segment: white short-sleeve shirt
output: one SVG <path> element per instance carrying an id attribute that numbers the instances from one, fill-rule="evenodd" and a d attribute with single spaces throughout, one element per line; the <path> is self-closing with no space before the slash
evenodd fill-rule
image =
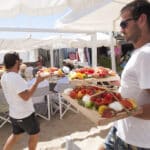
<path id="1" fill-rule="evenodd" d="M 150 89 L 150 61 L 150 43 L 149 43 L 134 51 L 131 57 L 123 71 L 121 79 L 121 86 L 119 90 L 120 90 L 121 95 L 125 98 L 134 98 L 137 102 L 138 105 L 149 104 L 150 102 L 150 94 L 144 89 Z M 145 120 L 134 117 L 128 117 L 127 119 L 123 119 L 116 122 L 115 123 L 117 130 L 117 134 L 121 139 L 125 141 L 129 144 L 145 148 L 150 148 L 150 120 Z"/>
<path id="2" fill-rule="evenodd" d="M 14 118 L 17 119 L 19 119 L 24 118 L 28 116 L 34 112 L 34 109 L 33 104 L 31 99 L 27 100 L 29 101 L 24 101 L 18 94 L 28 89 L 28 86 L 26 81 L 18 74 L 14 72 L 7 72 L 3 74 L 1 78 L 1 83 L 4 93 L 4 94 L 9 105 L 9 115 Z"/>

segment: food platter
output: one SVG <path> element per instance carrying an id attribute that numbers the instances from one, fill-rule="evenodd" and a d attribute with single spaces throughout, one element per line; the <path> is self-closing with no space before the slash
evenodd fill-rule
<path id="1" fill-rule="evenodd" d="M 92 78 L 82 79 L 78 79 L 70 80 L 70 83 L 75 85 L 90 84 L 97 84 L 97 82 L 106 82 L 115 81 L 119 81 L 120 79 L 120 77 L 118 76 L 110 76 L 112 77 L 98 78 Z"/>
<path id="2" fill-rule="evenodd" d="M 83 79 L 85 80 L 76 79 L 69 81 L 72 86 L 76 86 L 89 85 L 103 86 L 104 87 L 114 91 L 118 91 L 118 89 L 120 85 L 120 77 L 118 76 L 114 76 L 112 77 L 108 77 L 99 79 L 93 78 Z"/>
<path id="3" fill-rule="evenodd" d="M 79 105 L 78 101 L 73 99 L 69 96 L 63 93 L 62 92 L 62 97 L 66 100 L 78 110 L 80 111 L 78 112 L 80 112 L 90 120 L 96 124 L 99 125 L 105 125 L 111 122 L 121 119 L 126 118 L 130 116 L 135 116 L 133 115 L 141 114 L 143 111 L 141 107 L 139 107 L 135 110 L 132 110 L 128 112 L 124 111 L 117 113 L 114 117 L 108 118 L 101 117 L 99 113 L 95 110 L 89 109 L 80 105 Z"/>

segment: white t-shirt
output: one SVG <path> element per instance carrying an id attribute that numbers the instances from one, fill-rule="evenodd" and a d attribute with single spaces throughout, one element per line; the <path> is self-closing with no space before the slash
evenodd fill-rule
<path id="1" fill-rule="evenodd" d="M 27 100 L 29 101 L 24 101 L 18 94 L 28 89 L 28 86 L 26 81 L 18 74 L 14 72 L 7 72 L 3 74 L 1 78 L 1 83 L 4 93 L 4 94 L 9 105 L 9 115 L 14 118 L 17 119 L 19 119 L 24 118 L 28 116 L 34 112 L 34 109 L 33 104 L 31 99 Z"/>
<path id="2" fill-rule="evenodd" d="M 150 89 L 150 68 L 149 64 L 150 60 L 150 43 L 149 43 L 136 50 L 135 50 L 127 64 L 123 71 L 121 79 L 121 86 L 119 90 L 120 90 L 121 95 L 125 98 L 134 98 L 137 102 L 138 105 L 142 105 L 148 103 L 150 103 L 150 94 L 143 89 Z M 129 144 L 145 148 L 150 148 L 150 120 L 145 120 L 134 117 L 128 117 L 128 118 L 120 120 L 116 122 L 115 123 L 116 128 L 118 129 L 117 134 L 121 139 L 125 141 Z"/>

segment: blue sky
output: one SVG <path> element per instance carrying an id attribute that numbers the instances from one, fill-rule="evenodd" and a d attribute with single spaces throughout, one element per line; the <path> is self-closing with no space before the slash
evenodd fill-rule
<path id="1" fill-rule="evenodd" d="M 53 28 L 55 24 L 57 19 L 64 15 L 65 12 L 60 14 L 48 16 L 31 16 L 23 15 L 19 15 L 15 17 L 9 18 L 0 18 L 0 27 L 10 27 L 31 28 Z M 33 38 L 38 38 L 47 37 L 52 33 L 32 33 L 16 32 L 0 32 L 0 38 L 13 38 L 28 37 L 31 33 L 32 37 Z"/>

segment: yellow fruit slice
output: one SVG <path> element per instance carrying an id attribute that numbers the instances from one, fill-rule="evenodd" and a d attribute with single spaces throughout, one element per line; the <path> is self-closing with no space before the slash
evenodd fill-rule
<path id="1" fill-rule="evenodd" d="M 133 99 L 128 99 L 128 100 L 132 105 L 133 109 L 138 107 L 137 106 L 137 105 L 135 100 Z"/>
<path id="2" fill-rule="evenodd" d="M 58 75 L 60 75 L 60 76 L 64 74 L 60 68 L 58 71 Z"/>
<path id="3" fill-rule="evenodd" d="M 84 96 L 80 90 L 77 95 L 77 98 L 80 99 Z"/>
<path id="4" fill-rule="evenodd" d="M 102 115 L 104 111 L 109 107 L 105 105 L 101 105 L 100 107 L 99 105 L 98 112 L 101 116 Z"/>
<path id="5" fill-rule="evenodd" d="M 76 73 L 77 80 L 78 79 L 83 79 L 83 74 L 78 72 L 79 73 Z"/>

